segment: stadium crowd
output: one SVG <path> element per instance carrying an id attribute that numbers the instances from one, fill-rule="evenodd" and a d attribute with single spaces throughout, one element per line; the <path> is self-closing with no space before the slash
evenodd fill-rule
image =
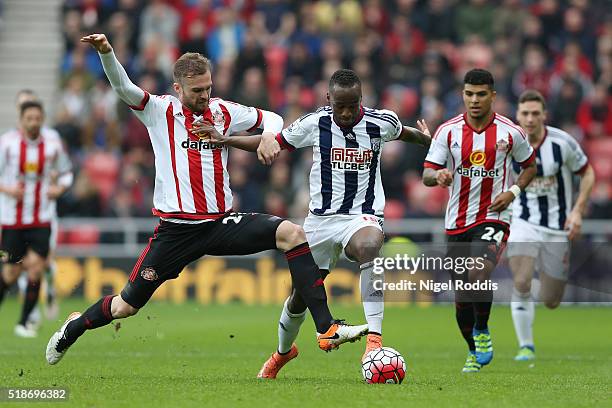
<path id="1" fill-rule="evenodd" d="M 106 32 L 129 76 L 144 89 L 157 94 L 171 93 L 172 63 L 184 51 L 198 51 L 213 61 L 213 96 L 279 112 L 287 124 L 326 102 L 327 79 L 340 67 L 354 68 L 363 81 L 364 105 L 395 110 L 406 125 L 414 126 L 416 118 L 426 118 L 431 130 L 462 110 L 461 79 L 467 70 L 476 66 L 490 69 L 494 73 L 498 95 L 495 110 L 513 118 L 517 96 L 528 87 L 540 90 L 548 99 L 549 124 L 565 129 L 583 144 L 599 177 L 587 218 L 612 216 L 612 15 L 606 0 L 498 0 L 430 0 L 333 0 L 305 1 L 259 0 L 66 0 L 63 25 L 65 45 L 60 93 L 52 123 L 64 138 L 77 171 L 74 187 L 60 200 L 61 216 L 150 216 L 154 175 L 153 156 L 146 129 L 111 90 L 95 52 L 78 38 L 90 32 Z M 237 211 L 262 211 L 283 216 L 303 217 L 307 212 L 310 151 L 285 152 L 269 169 L 259 164 L 255 154 L 232 150 L 229 168 Z M 386 144 L 381 165 L 387 200 L 386 218 L 441 216 L 447 191 L 425 188 L 419 179 L 426 150 L 401 143 Z"/>

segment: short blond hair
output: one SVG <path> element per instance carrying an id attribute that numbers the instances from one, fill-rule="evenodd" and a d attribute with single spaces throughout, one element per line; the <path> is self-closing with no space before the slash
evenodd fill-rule
<path id="1" fill-rule="evenodd" d="M 174 64 L 173 73 L 174 81 L 181 84 L 185 77 L 186 78 L 204 74 L 211 71 L 211 61 L 200 53 L 188 52 L 182 55 Z"/>

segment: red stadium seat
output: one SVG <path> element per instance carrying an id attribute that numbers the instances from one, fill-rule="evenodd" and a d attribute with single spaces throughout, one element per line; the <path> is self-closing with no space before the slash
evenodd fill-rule
<path id="1" fill-rule="evenodd" d="M 100 232 L 96 225 L 85 224 L 68 231 L 68 236 L 67 243 L 75 245 L 91 245 L 93 246 L 99 244 Z"/>
<path id="2" fill-rule="evenodd" d="M 87 157 L 84 162 L 83 170 L 86 171 L 88 175 L 97 187 L 103 201 L 103 202 L 107 202 L 113 193 L 118 179 L 120 163 L 116 156 L 110 153 L 104 152 L 95 152 Z"/>

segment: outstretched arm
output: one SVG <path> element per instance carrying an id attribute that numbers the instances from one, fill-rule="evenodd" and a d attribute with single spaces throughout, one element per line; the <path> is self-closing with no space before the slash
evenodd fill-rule
<path id="1" fill-rule="evenodd" d="M 194 123 L 193 133 L 200 137 L 206 138 L 212 142 L 217 143 L 247 151 L 253 152 L 257 151 L 259 145 L 262 137 L 262 135 L 245 136 L 226 136 L 221 134 L 213 125 L 208 122 L 204 122 L 200 123 Z"/>
<path id="2" fill-rule="evenodd" d="M 142 102 L 145 96 L 145 92 L 130 80 L 125 70 L 116 58 L 110 43 L 104 34 L 92 34 L 82 38 L 79 41 L 91 44 L 99 54 L 104 70 L 112 87 L 122 100 L 131 106 L 139 106 Z"/>
<path id="3" fill-rule="evenodd" d="M 404 126 L 400 134 L 399 139 L 403 141 L 420 145 L 425 147 L 429 147 L 431 143 L 431 136 L 425 120 L 418 120 L 417 123 L 418 129 L 412 127 Z"/>

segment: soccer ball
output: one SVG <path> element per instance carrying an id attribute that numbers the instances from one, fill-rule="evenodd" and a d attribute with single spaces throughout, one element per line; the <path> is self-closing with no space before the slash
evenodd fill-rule
<path id="1" fill-rule="evenodd" d="M 362 362 L 362 371 L 363 377 L 366 382 L 371 384 L 376 383 L 394 383 L 398 384 L 402 382 L 405 376 L 406 370 L 406 365 L 404 359 L 400 353 L 394 349 L 389 347 L 382 347 L 371 351 L 365 356 Z"/>

